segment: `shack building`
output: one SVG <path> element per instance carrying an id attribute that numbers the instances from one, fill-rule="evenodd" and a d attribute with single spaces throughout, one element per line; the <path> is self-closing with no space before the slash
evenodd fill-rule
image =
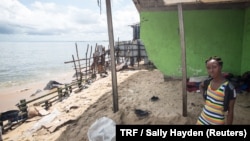
<path id="1" fill-rule="evenodd" d="M 225 64 L 222 69 L 226 72 L 229 72 L 236 75 L 241 75 L 250 69 L 250 65 L 248 64 L 250 48 L 250 0 L 133 0 L 134 4 L 138 11 L 140 16 L 140 39 L 144 44 L 149 58 L 159 70 L 163 72 L 166 76 L 178 78 L 182 76 L 182 54 L 180 38 L 180 34 L 178 14 L 178 4 L 182 4 L 184 34 L 185 38 L 186 58 L 186 69 L 187 77 L 196 76 L 203 76 L 207 74 L 204 62 L 209 56 L 220 56 L 223 60 Z"/>
<path id="2" fill-rule="evenodd" d="M 114 45 L 116 61 L 118 65 L 122 63 L 124 63 L 124 65 L 134 66 L 134 64 L 143 61 L 143 64 L 148 64 L 149 62 L 146 50 L 144 45 L 140 38 L 140 24 L 139 23 L 131 25 L 132 29 L 133 27 L 133 37 L 131 40 L 125 41 L 116 41 Z"/>

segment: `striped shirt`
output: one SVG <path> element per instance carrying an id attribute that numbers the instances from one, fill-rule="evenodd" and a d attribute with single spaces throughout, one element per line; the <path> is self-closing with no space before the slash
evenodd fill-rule
<path id="1" fill-rule="evenodd" d="M 224 108 L 224 102 L 225 90 L 226 86 L 228 83 L 228 81 L 227 81 L 222 84 L 221 85 L 218 89 L 214 90 L 211 88 L 210 83 L 207 90 L 207 99 L 206 97 L 205 105 L 198 119 L 196 124 L 201 125 L 221 125 L 225 124 L 225 115 L 223 110 Z"/>

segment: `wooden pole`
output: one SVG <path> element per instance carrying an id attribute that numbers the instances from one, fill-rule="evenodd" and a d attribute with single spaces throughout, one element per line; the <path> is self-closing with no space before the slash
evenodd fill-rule
<path id="1" fill-rule="evenodd" d="M 78 62 L 80 75 L 80 80 L 82 83 L 82 75 L 80 62 L 79 60 Z M 79 57 L 78 50 L 77 43 L 75 43 L 76 49 L 77 59 L 80 60 Z M 78 75 L 78 74 L 77 73 L 77 75 Z"/>
<path id="2" fill-rule="evenodd" d="M 97 57 L 98 57 L 97 54 L 97 44 L 96 42 L 95 50 L 93 58 L 94 66 L 94 74 L 96 74 L 96 70 L 97 64 L 95 64 L 99 62 L 95 62 Z"/>
<path id="3" fill-rule="evenodd" d="M 78 61 L 79 69 L 80 76 L 80 80 L 78 80 L 78 86 L 79 88 L 82 87 L 82 76 L 81 63 L 82 62 Z M 76 51 L 77 59 L 80 60 L 78 52 L 77 43 L 76 45 Z M 77 73 L 77 75 L 78 75 L 78 74 Z"/>
<path id="4" fill-rule="evenodd" d="M 139 61 L 141 61 L 141 51 L 139 41 L 137 40 L 138 54 L 137 62 L 138 64 L 138 69 L 139 67 Z"/>
<path id="5" fill-rule="evenodd" d="M 87 80 L 87 72 L 88 66 L 87 68 L 88 64 L 87 60 L 88 62 L 87 57 L 89 47 L 89 43 L 87 46 L 86 57 L 86 62 L 85 75 L 85 80 Z"/>
<path id="6" fill-rule="evenodd" d="M 91 62 L 90 64 L 92 53 L 92 45 L 91 47 L 89 60 L 89 65 L 90 77 L 93 72 L 91 70 Z"/>
<path id="7" fill-rule="evenodd" d="M 74 64 L 76 75 L 77 81 L 78 79 L 77 69 L 75 61 L 73 54 L 72 57 Z"/>
<path id="8" fill-rule="evenodd" d="M 110 45 L 108 45 L 108 52 L 109 50 L 108 55 L 109 68 L 111 70 L 110 66 L 111 62 L 110 55 Z"/>
<path id="9" fill-rule="evenodd" d="M 109 39 L 110 48 L 111 50 L 110 49 L 111 59 L 112 81 L 112 86 L 113 102 L 113 108 L 114 106 L 113 110 L 115 114 L 119 109 L 118 106 L 118 96 L 117 83 L 116 68 L 114 52 L 114 40 L 113 31 L 112 16 L 110 0 L 106 0 L 106 4 L 107 18 L 108 29 Z"/>
<path id="10" fill-rule="evenodd" d="M 182 55 L 182 85 L 183 101 L 183 116 L 186 117 L 187 115 L 187 98 L 186 83 L 187 79 L 186 70 L 186 58 L 185 41 L 184 28 L 183 19 L 182 4 L 180 4 L 182 3 L 178 4 L 178 11 L 179 23 L 180 39 L 182 51 L 181 53 Z"/>
<path id="11" fill-rule="evenodd" d="M 118 38 L 118 42 L 116 54 L 116 58 L 117 62 L 116 60 L 117 64 L 120 64 L 120 60 L 119 53 L 120 49 L 119 44 L 119 36 Z"/>

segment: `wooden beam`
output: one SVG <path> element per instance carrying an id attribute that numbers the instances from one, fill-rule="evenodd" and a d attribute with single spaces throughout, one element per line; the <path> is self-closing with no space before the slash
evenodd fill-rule
<path id="1" fill-rule="evenodd" d="M 133 0 L 134 3 L 139 13 L 140 10 L 141 12 L 141 8 L 140 1 L 138 0 Z"/>
<path id="2" fill-rule="evenodd" d="M 178 4 L 178 13 L 180 34 L 180 40 L 182 52 L 181 53 L 182 57 L 181 55 L 182 65 L 182 86 L 183 102 L 183 116 L 186 117 L 187 115 L 187 94 L 186 83 L 187 79 L 186 68 L 186 58 L 185 41 L 185 37 L 184 30 L 183 17 L 182 8 L 182 4 Z"/>

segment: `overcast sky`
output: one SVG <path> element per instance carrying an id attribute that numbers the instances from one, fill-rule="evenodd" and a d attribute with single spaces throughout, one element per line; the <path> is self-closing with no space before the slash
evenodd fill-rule
<path id="1" fill-rule="evenodd" d="M 98 5 L 98 0 L 1 0 L 0 5 L 0 41 L 85 41 L 108 40 L 107 20 L 106 11 L 106 0 L 101 0 L 101 9 Z M 132 40 L 133 32 L 131 25 L 139 23 L 139 14 L 131 0 L 111 0 L 114 35 L 115 40 Z"/>

